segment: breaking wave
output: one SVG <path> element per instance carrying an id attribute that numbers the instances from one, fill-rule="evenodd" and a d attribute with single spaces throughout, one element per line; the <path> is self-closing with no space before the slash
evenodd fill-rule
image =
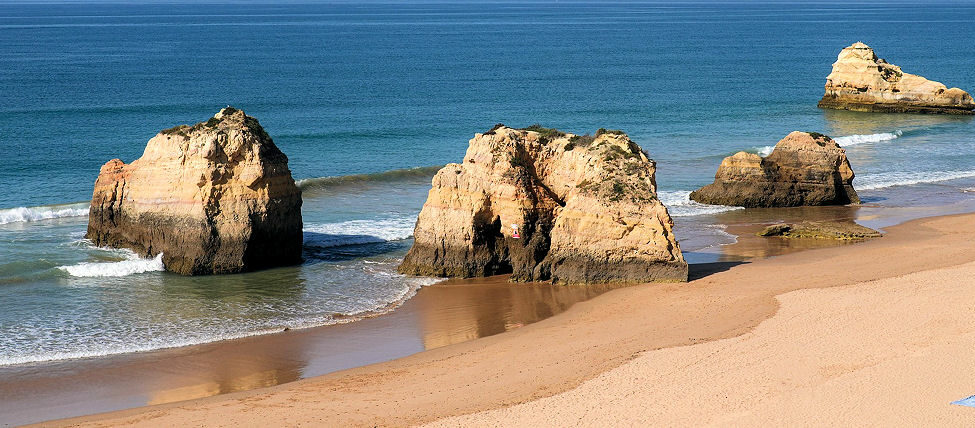
<path id="1" fill-rule="evenodd" d="M 883 133 L 859 135 L 852 135 L 833 138 L 840 146 L 847 147 L 867 143 L 874 143 L 893 140 L 898 138 L 903 135 L 903 131 L 898 130 L 891 133 Z M 753 148 L 749 151 L 764 157 L 768 156 L 774 150 L 775 146 L 758 146 Z"/>
<path id="2" fill-rule="evenodd" d="M 833 138 L 841 146 L 845 147 L 867 143 L 874 143 L 893 140 L 898 138 L 903 135 L 903 131 L 899 130 L 890 133 L 883 133 L 860 135 L 853 135 Z"/>
<path id="3" fill-rule="evenodd" d="M 0 366 L 96 357 L 161 350 L 277 333 L 287 329 L 301 329 L 347 323 L 386 314 L 393 311 L 415 295 L 420 288 L 443 281 L 443 278 L 416 277 L 407 277 L 401 274 L 380 272 L 387 276 L 400 280 L 400 287 L 387 299 L 365 296 L 355 300 L 355 305 L 346 310 L 332 313 L 325 313 L 292 320 L 282 321 L 273 325 L 262 325 L 250 322 L 228 324 L 215 331 L 186 331 L 177 338 L 171 336 L 156 334 L 148 334 L 139 340 L 122 343 L 89 342 L 78 349 L 67 351 L 57 351 L 37 352 L 26 355 L 0 355 Z"/>
<path id="4" fill-rule="evenodd" d="M 163 255 L 162 253 L 151 259 L 140 258 L 134 252 L 125 252 L 127 260 L 112 262 L 85 262 L 69 266 L 61 266 L 57 268 L 66 272 L 70 275 L 76 277 L 119 277 L 148 272 L 164 271 L 165 269 L 162 259 Z"/>
<path id="5" fill-rule="evenodd" d="M 403 216 L 372 220 L 355 220 L 333 223 L 311 225 L 304 227 L 304 245 L 319 247 L 335 247 L 339 246 L 378 243 L 408 239 L 412 236 L 417 216 Z"/>
<path id="6" fill-rule="evenodd" d="M 924 172 L 892 172 L 873 174 L 858 176 L 855 180 L 854 187 L 859 190 L 870 190 L 901 186 L 938 182 L 958 179 L 975 177 L 975 170 L 969 170 L 967 171 L 946 171 Z"/>
<path id="7" fill-rule="evenodd" d="M 677 217 L 683 217 L 710 214 L 743 209 L 742 207 L 703 204 L 693 201 L 689 197 L 691 191 L 658 191 L 657 195 L 660 201 L 665 205 L 672 216 Z"/>
<path id="8" fill-rule="evenodd" d="M 387 182 L 400 180 L 406 178 L 426 178 L 431 177 L 443 167 L 441 166 L 430 166 L 393 170 L 369 174 L 360 174 L 311 178 L 302 179 L 296 181 L 296 185 L 302 190 L 318 188 L 331 187 L 357 184 L 369 182 Z"/>
<path id="9" fill-rule="evenodd" d="M 59 218 L 87 216 L 89 211 L 89 202 L 83 202 L 82 203 L 51 205 L 28 207 L 20 207 L 0 210 L 0 225 L 12 223 L 25 222 L 31 222 Z"/>

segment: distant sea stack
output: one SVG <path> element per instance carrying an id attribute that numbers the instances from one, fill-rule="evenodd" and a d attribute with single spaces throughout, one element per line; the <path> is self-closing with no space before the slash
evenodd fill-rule
<path id="1" fill-rule="evenodd" d="M 786 207 L 799 206 L 842 205 L 861 202 L 852 185 L 854 174 L 844 150 L 831 138 L 822 134 L 794 131 L 777 143 L 773 151 L 765 158 L 752 153 L 740 152 L 724 159 L 717 170 L 714 182 L 691 193 L 690 198 L 700 203 L 748 207 Z"/>
<path id="2" fill-rule="evenodd" d="M 827 79 L 824 96 L 818 105 L 822 108 L 841 109 L 859 111 L 957 114 L 969 115 L 974 114 L 975 104 L 971 95 L 961 89 L 955 88 L 948 89 L 944 84 L 929 80 L 923 77 L 902 72 L 901 68 L 877 57 L 873 50 L 864 43 L 857 42 L 841 51 Z"/>
<path id="3" fill-rule="evenodd" d="M 300 263 L 302 245 L 301 192 L 296 186 L 289 169 L 287 156 L 278 149 L 256 119 L 228 106 L 205 122 L 191 126 L 183 125 L 162 131 L 150 140 L 141 158 L 127 164 L 116 158 L 103 166 L 95 184 L 86 237 L 96 245 L 131 249 L 143 256 L 151 257 L 163 252 L 163 262 L 167 270 L 186 275 L 234 273 Z"/>
<path id="4" fill-rule="evenodd" d="M 578 136 L 536 126 L 517 130 L 499 124 L 487 133 L 474 135 L 462 164 L 448 164 L 435 175 L 428 198 L 421 211 L 414 232 L 415 242 L 398 270 L 406 274 L 453 277 L 474 277 L 510 273 L 513 281 L 550 281 L 558 283 L 670 282 L 687 281 L 687 267 L 673 233 L 673 222 L 666 208 L 656 197 L 655 163 L 623 132 L 601 130 L 594 136 Z"/>

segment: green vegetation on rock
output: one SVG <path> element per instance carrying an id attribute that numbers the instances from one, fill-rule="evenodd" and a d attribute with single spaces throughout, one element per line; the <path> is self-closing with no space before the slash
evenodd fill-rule
<path id="1" fill-rule="evenodd" d="M 539 133 L 542 140 L 547 141 L 557 138 L 565 137 L 563 136 L 567 135 L 563 132 L 553 128 L 545 128 L 538 124 L 534 124 L 526 128 L 521 129 L 525 131 L 530 131 Z"/>

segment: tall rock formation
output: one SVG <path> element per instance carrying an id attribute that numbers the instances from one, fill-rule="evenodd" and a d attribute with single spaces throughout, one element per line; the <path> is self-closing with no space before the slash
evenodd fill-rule
<path id="1" fill-rule="evenodd" d="M 415 242 L 398 270 L 407 274 L 458 277 L 471 277 L 511 273 L 513 281 L 550 281 L 561 283 L 687 281 L 687 267 L 672 231 L 673 222 L 664 205 L 656 198 L 655 163 L 622 132 L 600 130 L 595 137 L 573 135 L 535 126 L 520 130 L 499 125 L 488 132 L 474 135 L 462 164 L 449 164 L 437 173 L 414 230 Z"/>
<path id="2" fill-rule="evenodd" d="M 827 79 L 824 96 L 818 105 L 822 108 L 841 109 L 860 111 L 933 113 L 948 114 L 972 114 L 975 109 L 975 100 L 966 92 L 957 88 L 948 89 L 945 85 L 916 75 L 902 72 L 901 68 L 877 57 L 873 50 L 865 44 L 857 42 L 841 51 Z"/>
<path id="3" fill-rule="evenodd" d="M 256 119 L 245 115 L 243 111 L 227 106 L 206 122 L 192 126 L 183 125 L 162 131 L 150 140 L 141 158 L 127 165 L 118 159 L 111 160 L 102 167 L 94 186 L 87 236 L 95 245 L 130 248 L 146 258 L 162 253 L 166 270 L 187 275 L 233 273 L 300 263 L 302 245 L 301 194 L 290 173 L 287 156 L 278 149 Z"/>
<path id="4" fill-rule="evenodd" d="M 748 207 L 785 207 L 811 205 L 842 205 L 861 202 L 852 185 L 854 174 L 844 150 L 831 138 L 822 134 L 794 131 L 777 143 L 773 151 L 765 158 L 755 154 L 739 152 L 723 160 L 716 173 L 714 182 L 691 193 L 690 198 L 700 203 Z"/>

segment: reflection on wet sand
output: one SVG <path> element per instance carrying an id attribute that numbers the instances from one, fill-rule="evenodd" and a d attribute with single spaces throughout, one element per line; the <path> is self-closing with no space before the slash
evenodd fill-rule
<path id="1" fill-rule="evenodd" d="M 349 323 L 239 339 L 188 347 L 83 360 L 63 361 L 0 368 L 0 423 L 20 424 L 147 405 L 168 403 L 275 385 L 345 369 L 400 358 L 421 351 L 499 333 L 541 320 L 564 311 L 577 302 L 591 298 L 606 290 L 602 287 L 558 286 L 547 284 L 511 284 L 505 276 L 481 279 L 448 281 L 421 289 L 417 295 L 389 314 Z M 287 296 L 299 291 L 299 287 L 280 292 Z M 190 305 L 186 310 L 195 313 L 204 309 Z M 140 310 L 136 306 L 132 315 L 137 317 Z M 294 278 L 296 285 L 305 279 Z M 139 305 L 152 305 L 148 300 Z"/>
<path id="2" fill-rule="evenodd" d="M 754 209 L 724 212 L 717 215 L 719 221 L 727 225 L 727 232 L 737 236 L 737 243 L 722 246 L 717 249 L 720 253 L 717 261 L 741 261 L 765 258 L 806 250 L 852 244 L 857 241 L 848 241 L 807 238 L 799 239 L 776 237 L 764 237 L 756 235 L 767 226 L 779 223 L 796 223 L 804 221 L 827 221 L 856 223 L 861 206 L 831 206 L 827 207 L 803 207 Z"/>
<path id="3" fill-rule="evenodd" d="M 606 287 L 578 286 L 558 286 L 540 283 L 516 284 L 508 282 L 507 275 L 489 278 L 448 281 L 426 289 L 424 298 L 418 300 L 422 323 L 422 334 L 424 349 L 431 349 L 500 333 L 550 317 L 567 309 L 573 304 L 593 297 L 605 291 Z"/>
<path id="4" fill-rule="evenodd" d="M 288 369 L 288 368 L 265 370 L 263 369 L 276 365 L 277 361 L 255 359 L 245 366 L 238 365 L 232 368 L 216 368 L 209 374 L 213 380 L 184 386 L 168 387 L 164 384 L 157 388 L 151 388 L 146 405 L 161 404 L 187 400 L 240 391 L 272 386 L 294 381 L 300 379 L 300 370 Z"/>

